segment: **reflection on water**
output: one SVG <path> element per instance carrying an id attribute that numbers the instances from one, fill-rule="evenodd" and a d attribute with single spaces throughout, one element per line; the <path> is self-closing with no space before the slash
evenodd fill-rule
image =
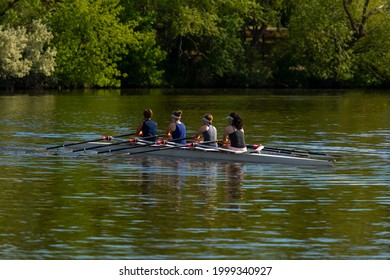
<path id="1" fill-rule="evenodd" d="M 239 202 L 243 200 L 244 191 L 242 187 L 242 182 L 244 178 L 243 164 L 239 163 L 227 163 L 224 171 L 226 175 L 227 179 L 226 189 L 227 195 L 227 199 L 230 209 L 239 209 Z"/>
<path id="2" fill-rule="evenodd" d="M 388 120 L 390 116 L 388 96 L 352 94 L 348 95 L 295 96 L 271 95 L 225 96 L 219 104 L 211 102 L 215 97 L 184 95 L 168 102 L 165 95 L 155 94 L 152 102 L 149 95 L 45 96 L 0 96 L 0 225 L 0 259 L 7 259 L 389 259 L 390 221 L 389 171 L 390 129 Z M 183 108 L 189 133 L 196 131 L 206 101 L 212 107 L 216 126 L 221 129 L 226 123 L 224 116 L 238 106 L 245 115 L 248 143 L 269 143 L 274 146 L 334 152 L 343 155 L 334 168 L 321 169 L 287 166 L 195 161 L 184 159 L 171 160 L 163 157 L 70 153 L 62 149 L 58 155 L 46 152 L 43 147 L 66 140 L 91 139 L 101 135 L 126 132 L 139 123 L 139 117 L 132 115 L 150 101 L 160 116 L 168 116 L 172 109 Z M 166 120 L 162 117 L 157 121 L 162 128 Z"/>

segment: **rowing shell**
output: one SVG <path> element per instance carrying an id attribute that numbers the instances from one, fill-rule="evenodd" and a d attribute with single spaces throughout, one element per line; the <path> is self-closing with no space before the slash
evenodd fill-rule
<path id="1" fill-rule="evenodd" d="M 250 150 L 247 152 L 240 152 L 219 148 L 208 147 L 199 145 L 194 147 L 182 146 L 175 144 L 168 144 L 164 145 L 158 144 L 148 144 L 137 142 L 138 143 L 115 144 L 108 142 L 90 142 L 86 143 L 73 145 L 72 150 L 79 150 L 84 149 L 101 153 L 118 153 L 139 156 L 147 155 L 150 156 L 159 156 L 167 158 L 172 157 L 176 158 L 195 159 L 211 161 L 219 161 L 266 164 L 282 164 L 298 166 L 306 166 L 329 167 L 334 166 L 334 159 L 330 158 L 312 158 L 308 155 L 304 156 L 291 154 L 277 154 L 269 152 Z"/>

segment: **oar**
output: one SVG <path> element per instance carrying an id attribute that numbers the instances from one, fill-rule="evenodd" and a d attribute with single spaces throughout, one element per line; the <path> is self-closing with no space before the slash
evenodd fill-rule
<path id="1" fill-rule="evenodd" d="M 116 143 L 105 144 L 94 146 L 72 150 L 72 152 L 77 152 L 91 150 L 104 147 L 109 147 L 111 146 L 124 144 L 129 143 L 133 143 L 139 141 L 148 139 L 156 137 L 162 136 L 164 135 L 156 135 L 147 137 L 139 138 L 134 138 L 126 140 L 115 142 Z"/>
<path id="2" fill-rule="evenodd" d="M 128 147 L 124 147 L 112 149 L 105 150 L 103 151 L 98 151 L 97 153 L 99 154 L 113 152 L 117 151 L 133 149 L 137 148 L 146 147 L 154 145 L 158 145 L 163 143 L 163 141 L 161 139 L 160 141 L 152 142 L 153 143 L 148 143 L 144 145 L 137 145 Z M 142 142 L 141 140 L 140 142 Z"/>
<path id="3" fill-rule="evenodd" d="M 304 154 L 316 156 L 331 157 L 333 158 L 338 157 L 342 157 L 339 155 L 335 155 L 326 153 L 309 151 L 304 150 L 284 149 L 269 147 L 264 147 L 264 151 L 275 152 L 284 153 L 288 153 L 295 154 L 293 153 L 300 154 Z"/>
<path id="4" fill-rule="evenodd" d="M 171 146 L 167 147 L 159 148 L 143 151 L 131 153 L 127 153 L 130 155 L 142 154 L 152 152 L 167 150 L 172 149 L 176 149 L 186 147 L 195 147 L 198 143 L 188 143 L 183 145 L 177 146 Z M 215 141 L 209 141 L 199 142 L 200 145 L 201 144 L 205 144 L 218 142 L 218 140 L 213 140 Z"/>
<path id="5" fill-rule="evenodd" d="M 91 142 L 101 141 L 106 140 L 110 140 L 115 137 L 123 137 L 133 135 L 137 133 L 135 132 L 133 133 L 125 134 L 114 136 L 103 136 L 103 137 L 91 140 L 81 141 L 81 142 L 65 144 L 49 147 L 46 148 L 46 150 L 54 149 L 59 148 L 72 146 L 86 143 Z"/>
<path id="6" fill-rule="evenodd" d="M 281 153 L 292 154 L 294 153 L 299 154 L 313 155 L 331 157 L 342 157 L 338 155 L 334 155 L 326 153 L 314 152 L 303 150 L 286 149 L 282 148 L 265 147 L 261 150 L 277 153 Z M 256 149 L 261 145 L 257 145 L 256 144 L 252 145 L 247 145 L 248 148 Z"/>
<path id="7" fill-rule="evenodd" d="M 158 142 L 149 143 L 145 145 L 140 146 L 124 147 L 113 149 L 106 150 L 97 152 L 98 154 L 112 152 L 124 150 L 136 148 L 146 147 L 151 146 L 156 144 L 159 145 L 163 143 L 163 141 L 156 141 Z M 194 137 L 186 137 L 184 138 L 173 139 L 171 140 L 167 143 L 172 142 L 184 140 L 191 139 Z M 108 146 L 110 145 L 105 145 Z M 96 149 L 96 146 L 95 147 Z"/>

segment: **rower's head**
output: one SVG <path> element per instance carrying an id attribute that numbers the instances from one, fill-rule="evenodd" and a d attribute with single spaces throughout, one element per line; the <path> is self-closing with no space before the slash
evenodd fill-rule
<path id="1" fill-rule="evenodd" d="M 151 109 L 149 108 L 148 108 L 144 110 L 143 114 L 145 119 L 151 119 L 153 115 L 153 113 Z"/>
<path id="2" fill-rule="evenodd" d="M 213 116 L 211 114 L 207 114 L 203 116 L 202 120 L 205 125 L 211 125 L 213 120 Z"/>
<path id="3" fill-rule="evenodd" d="M 181 110 L 177 110 L 173 112 L 171 116 L 174 121 L 178 121 L 180 120 L 182 115 L 182 111 Z"/>
<path id="4" fill-rule="evenodd" d="M 241 114 L 237 114 L 233 112 L 232 113 L 231 112 L 227 118 L 229 123 L 229 124 L 233 126 L 238 129 L 242 129 L 243 127 L 243 120 L 240 115 Z"/>

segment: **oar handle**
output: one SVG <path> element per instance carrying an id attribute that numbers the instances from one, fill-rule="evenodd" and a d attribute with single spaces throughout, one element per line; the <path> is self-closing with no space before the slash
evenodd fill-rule
<path id="1" fill-rule="evenodd" d="M 156 134 L 158 135 L 154 135 L 145 137 L 141 137 L 136 140 L 140 141 L 143 140 L 152 139 L 154 140 L 160 137 L 162 137 L 166 135 L 164 134 Z"/>
<path id="2" fill-rule="evenodd" d="M 159 145 L 163 143 L 163 141 L 161 140 L 159 141 L 158 141 L 144 145 L 127 147 L 116 148 L 114 149 L 110 149 L 102 151 L 98 151 L 97 153 L 99 154 L 113 152 L 124 150 L 127 150 L 137 148 L 145 147 L 155 145 Z M 138 140 L 137 140 L 133 142 L 135 142 L 140 141 L 138 142 L 143 142 Z M 96 148 L 98 147 L 93 147 Z"/>
<path id="3" fill-rule="evenodd" d="M 178 142 L 179 141 L 192 139 L 195 137 L 193 136 L 189 137 L 187 137 L 172 139 L 167 140 L 170 142 Z"/>
<path id="4" fill-rule="evenodd" d="M 154 145 L 169 144 L 169 143 L 177 145 L 177 146 L 168 147 L 164 148 L 158 148 L 158 150 L 161 149 L 172 148 L 176 148 L 188 146 L 192 146 L 193 144 L 194 143 L 189 143 L 183 146 L 182 145 L 178 145 L 173 141 L 178 141 L 186 139 L 191 139 L 194 137 L 188 137 L 175 139 L 167 141 L 161 141 L 163 140 L 152 142 L 152 143 L 145 141 L 144 140 L 148 138 L 157 137 L 160 135 L 155 135 L 157 136 L 144 137 L 139 139 L 135 138 L 128 141 L 118 142 L 106 145 L 100 145 L 83 149 L 75 150 L 74 151 L 74 152 L 100 148 L 105 147 L 109 147 L 113 145 L 118 145 L 127 143 L 132 142 L 138 142 L 145 143 L 145 145 L 139 146 L 138 145 L 129 147 L 124 147 L 106 150 L 96 152 L 99 154 L 106 153 L 115 152 L 123 150 L 127 150 L 132 149 L 146 147 Z M 203 143 L 211 143 L 216 141 L 208 141 L 206 142 L 200 142 Z M 145 152 L 150 152 L 148 151 L 142 151 Z M 137 152 L 140 153 L 142 152 Z"/>
<path id="5" fill-rule="evenodd" d="M 147 153 L 151 152 L 160 151 L 171 149 L 178 149 L 186 147 L 194 147 L 200 143 L 202 144 L 206 144 L 211 143 L 218 142 L 218 140 L 214 140 L 212 141 L 206 141 L 197 143 L 191 142 L 183 145 L 171 146 L 165 146 L 161 148 L 159 148 L 143 151 L 132 153 L 128 153 L 129 155 L 133 155 Z M 188 137 L 187 139 L 189 139 Z"/>

